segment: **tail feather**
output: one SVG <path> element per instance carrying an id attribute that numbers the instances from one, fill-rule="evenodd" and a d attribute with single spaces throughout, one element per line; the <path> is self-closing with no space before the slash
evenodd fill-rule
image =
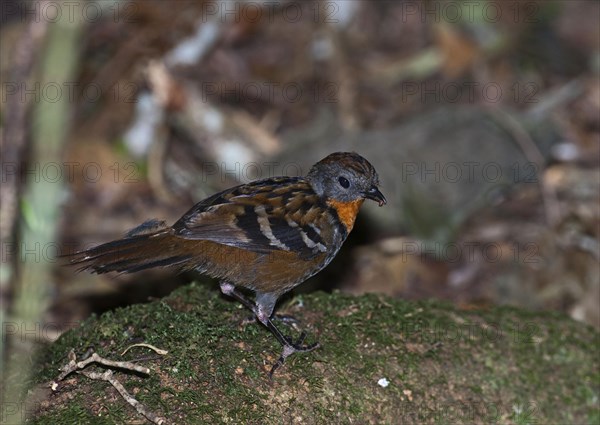
<path id="1" fill-rule="evenodd" d="M 98 274 L 112 272 L 131 273 L 155 267 L 174 267 L 185 268 L 189 263 L 191 255 L 182 255 L 181 245 L 183 241 L 170 233 L 170 229 L 147 234 L 140 234 L 113 241 L 73 254 L 70 258 L 71 264 L 80 266 L 78 271 L 89 270 Z"/>

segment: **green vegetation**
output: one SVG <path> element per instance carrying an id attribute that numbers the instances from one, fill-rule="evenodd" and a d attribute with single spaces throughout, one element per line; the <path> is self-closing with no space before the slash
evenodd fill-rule
<path id="1" fill-rule="evenodd" d="M 441 302 L 408 302 L 375 295 L 356 297 L 339 293 L 305 295 L 281 306 L 280 311 L 297 316 L 308 333 L 307 343 L 317 338 L 323 346 L 314 352 L 292 356 L 270 382 L 267 372 L 279 354 L 279 345 L 267 330 L 255 324 L 241 325 L 248 312 L 221 296 L 216 289 L 199 283 L 178 289 L 166 299 L 129 307 L 88 319 L 80 328 L 67 333 L 40 355 L 36 368 L 36 388 L 44 388 L 55 379 L 71 347 L 80 357 L 91 345 L 99 355 L 115 360 L 146 359 L 137 363 L 151 368 L 151 375 L 145 378 L 117 370 L 115 377 L 143 404 L 172 423 L 282 423 L 592 423 L 597 420 L 600 380 L 598 352 L 600 334 L 594 329 L 559 314 L 535 314 L 511 308 L 496 308 L 484 311 L 463 311 Z M 35 416 L 34 423 L 121 423 L 142 419 L 107 382 L 95 381 L 74 373 L 63 382 L 61 390 L 49 396 Z M 165 357 L 143 348 L 135 347 L 121 357 L 120 353 L 131 344 L 145 342 L 170 351 Z M 377 383 L 383 377 L 390 383 L 386 387 Z"/>

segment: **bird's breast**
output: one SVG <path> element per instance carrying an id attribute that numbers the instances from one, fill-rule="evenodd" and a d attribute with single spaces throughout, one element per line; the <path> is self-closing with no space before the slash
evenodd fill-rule
<path id="1" fill-rule="evenodd" d="M 345 227 L 346 232 L 350 233 L 353 228 L 358 212 L 364 201 L 364 199 L 359 199 L 354 201 L 348 202 L 344 202 L 333 200 L 328 200 L 327 205 L 335 210 L 340 221 Z"/>

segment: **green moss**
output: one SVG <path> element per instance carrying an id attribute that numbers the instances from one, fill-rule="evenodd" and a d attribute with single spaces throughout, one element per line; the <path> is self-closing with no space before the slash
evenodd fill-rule
<path id="1" fill-rule="evenodd" d="M 356 297 L 340 293 L 313 293 L 283 304 L 279 310 L 303 320 L 301 327 L 308 332 L 308 343 L 318 339 L 323 346 L 314 352 L 292 356 L 270 382 L 267 373 L 279 354 L 280 346 L 267 330 L 256 324 L 239 325 L 249 313 L 211 287 L 195 284 L 181 288 L 163 300 L 132 306 L 89 319 L 79 328 L 67 333 L 43 353 L 37 363 L 36 382 L 43 386 L 55 378 L 71 347 L 80 355 L 91 345 L 99 354 L 113 359 L 149 358 L 140 362 L 153 371 L 147 378 L 116 371 L 117 378 L 148 408 L 176 423 L 388 423 L 468 423 L 477 422 L 518 423 L 597 422 L 600 379 L 597 351 L 600 340 L 598 331 L 557 314 L 536 314 L 506 307 L 482 311 L 461 311 L 444 302 L 407 302 L 376 295 Z M 126 404 L 109 384 L 74 374 L 37 414 L 34 423 L 121 423 L 140 419 L 134 409 Z M 142 341 L 170 351 L 166 356 L 157 356 L 142 348 L 134 348 L 121 358 L 120 353 L 129 345 Z M 382 377 L 390 382 L 385 388 L 377 384 Z M 286 329 L 297 337 L 298 330 Z"/>

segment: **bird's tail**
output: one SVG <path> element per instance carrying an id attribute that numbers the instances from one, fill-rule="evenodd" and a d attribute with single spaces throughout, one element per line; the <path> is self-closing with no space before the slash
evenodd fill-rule
<path id="1" fill-rule="evenodd" d="M 114 271 L 125 273 L 131 273 L 155 267 L 177 267 L 184 270 L 190 261 L 191 257 L 182 246 L 183 240 L 172 234 L 172 229 L 160 222 L 151 221 L 145 223 L 128 233 L 125 238 L 109 242 L 68 256 L 71 264 L 80 266 L 79 271 L 88 270 L 100 274 Z"/>

